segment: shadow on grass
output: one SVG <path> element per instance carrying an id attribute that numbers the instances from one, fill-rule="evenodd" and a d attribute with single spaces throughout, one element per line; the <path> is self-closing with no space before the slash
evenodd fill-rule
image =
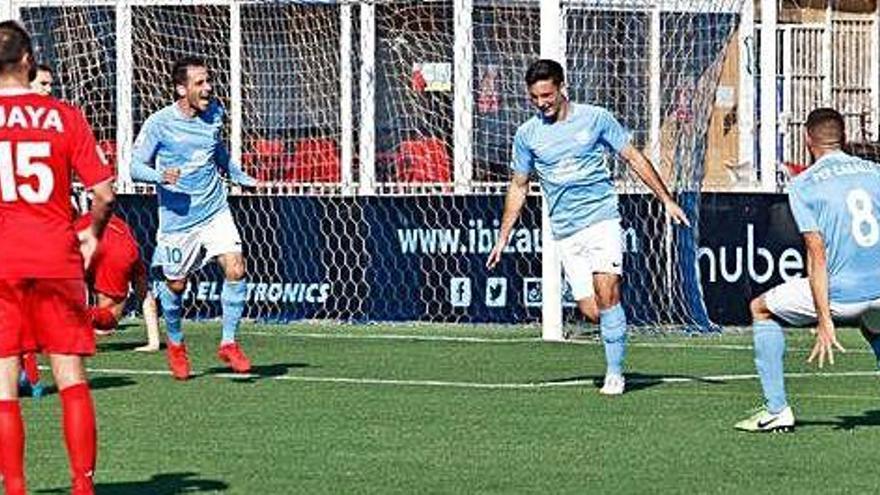
<path id="1" fill-rule="evenodd" d="M 187 472 L 168 473 L 153 475 L 150 479 L 143 481 L 131 481 L 107 483 L 97 483 L 95 487 L 97 495 L 140 495 L 144 494 L 157 495 L 169 495 L 208 492 L 226 491 L 229 487 L 227 483 L 222 481 L 198 478 L 198 473 Z M 69 493 L 67 487 L 39 490 L 34 493 L 51 494 L 64 494 Z"/>
<path id="2" fill-rule="evenodd" d="M 99 342 L 97 345 L 97 353 L 100 354 L 108 352 L 133 352 L 135 348 L 140 347 L 146 344 L 146 342 L 140 342 L 123 341 L 119 342 Z M 165 343 L 160 343 L 160 351 L 165 350 Z"/>
<path id="3" fill-rule="evenodd" d="M 852 431 L 858 427 L 880 427 L 880 410 L 870 410 L 856 416 L 845 416 L 847 415 L 838 416 L 833 420 L 804 420 L 796 419 L 796 427 L 829 426 L 836 430 Z"/>
<path id="4" fill-rule="evenodd" d="M 110 389 L 125 387 L 136 385 L 137 383 L 134 379 L 124 376 L 94 376 L 89 378 L 89 387 L 91 391 Z M 50 395 L 54 395 L 58 393 L 57 387 L 53 384 L 47 386 L 43 389 L 41 397 L 45 397 Z M 27 389 L 21 390 L 23 398 L 31 396 L 31 392 Z"/>
<path id="5" fill-rule="evenodd" d="M 703 377 L 688 375 L 650 374 L 635 373 L 626 373 L 626 393 L 634 392 L 677 380 L 700 383 L 720 385 L 726 383 L 721 380 L 710 380 Z M 578 376 L 547 380 L 547 383 L 558 383 L 591 381 L 596 388 L 602 388 L 604 380 L 604 375 L 580 375 Z"/>
<path id="6" fill-rule="evenodd" d="M 277 364 L 259 365 L 252 366 L 250 373 L 234 377 L 236 382 L 251 383 L 263 379 L 269 379 L 282 376 L 287 375 L 289 370 L 303 368 L 313 367 L 307 363 L 275 363 Z M 234 373 L 229 367 L 218 366 L 205 370 L 204 375 L 225 375 Z"/>

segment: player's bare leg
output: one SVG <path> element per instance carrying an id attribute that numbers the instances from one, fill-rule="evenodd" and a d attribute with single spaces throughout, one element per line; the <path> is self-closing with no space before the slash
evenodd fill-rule
<path id="1" fill-rule="evenodd" d="M 596 303 L 596 298 L 592 296 L 584 298 L 575 301 L 580 312 L 589 322 L 596 324 L 599 322 L 599 314 L 598 307 Z M 566 340 L 571 338 L 575 333 L 571 330 L 563 329 L 563 336 Z"/>
<path id="2" fill-rule="evenodd" d="M 236 335 L 244 308 L 247 289 L 244 281 L 245 273 L 245 266 L 243 257 L 241 253 L 234 252 L 220 255 L 217 259 L 225 274 L 225 279 L 221 295 L 221 301 L 223 314 L 222 331 L 222 338 L 218 354 L 219 359 L 230 366 L 236 373 L 248 373 L 251 368 L 251 363 L 236 341 Z"/>
<path id="3" fill-rule="evenodd" d="M 587 297 L 577 301 L 577 305 L 580 312 L 583 316 L 587 318 L 591 323 L 599 323 L 599 309 L 595 297 Z"/>
<path id="4" fill-rule="evenodd" d="M 72 494 L 94 494 L 93 477 L 96 463 L 97 439 L 95 412 L 82 357 L 77 355 L 57 354 L 49 354 L 50 361 L 62 404 L 62 416 L 65 441 L 69 457 L 72 482 Z"/>
<path id="5" fill-rule="evenodd" d="M 151 292 L 147 292 L 142 303 L 142 311 L 148 339 L 147 344 L 139 347 L 134 350 L 137 352 L 157 352 L 160 348 L 158 314 L 156 299 Z"/>
<path id="6" fill-rule="evenodd" d="M 605 348 L 606 362 L 606 372 L 604 384 L 600 391 L 604 395 L 619 395 L 623 393 L 625 386 L 625 381 L 623 375 L 623 364 L 626 348 L 626 318 L 620 303 L 620 276 L 612 273 L 595 273 L 593 277 L 596 303 L 598 310 L 600 329 Z"/>
<path id="7" fill-rule="evenodd" d="M 24 472 L 24 428 L 18 396 L 18 378 L 20 370 L 19 355 L 0 358 L 0 472 L 7 495 L 25 495 L 26 487 Z"/>

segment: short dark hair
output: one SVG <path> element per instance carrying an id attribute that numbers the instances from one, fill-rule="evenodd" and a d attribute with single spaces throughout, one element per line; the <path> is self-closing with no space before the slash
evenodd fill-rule
<path id="1" fill-rule="evenodd" d="M 826 146 L 831 145 L 837 145 L 842 146 L 845 142 L 845 125 L 843 116 L 834 108 L 818 108 L 810 112 L 807 119 L 806 124 L 807 131 L 809 135 L 818 141 L 817 144 Z"/>
<path id="2" fill-rule="evenodd" d="M 54 73 L 53 69 L 47 64 L 45 63 L 38 63 L 36 67 L 36 70 L 45 72 Z"/>
<path id="3" fill-rule="evenodd" d="M 207 67 L 205 60 L 196 56 L 187 56 L 176 61 L 172 68 L 171 75 L 172 83 L 174 86 L 187 84 L 188 70 L 191 67 Z"/>
<path id="4" fill-rule="evenodd" d="M 17 65 L 25 54 L 33 56 L 33 47 L 30 35 L 18 22 L 9 20 L 0 22 L 0 71 L 8 71 Z"/>
<path id="5" fill-rule="evenodd" d="M 539 81 L 550 80 L 557 86 L 561 86 L 564 81 L 564 69 L 558 62 L 548 59 L 539 59 L 530 65 L 526 73 L 525 78 L 526 83 L 529 87 Z"/>

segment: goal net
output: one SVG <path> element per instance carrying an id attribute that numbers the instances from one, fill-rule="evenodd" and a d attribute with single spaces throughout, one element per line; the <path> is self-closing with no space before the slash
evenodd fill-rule
<path id="1" fill-rule="evenodd" d="M 540 192 L 535 188 L 500 266 L 490 273 L 484 263 L 497 235 L 509 171 L 512 138 L 518 126 L 532 115 L 522 79 L 527 65 L 540 56 L 542 2 L 525 0 L 361 1 L 221 1 L 181 3 L 144 0 L 12 0 L 13 11 L 34 35 L 40 60 L 55 70 L 55 95 L 83 107 L 103 148 L 118 168 L 122 215 L 134 227 L 147 260 L 152 254 L 157 219 L 154 191 L 128 181 L 131 144 L 146 116 L 174 101 L 168 73 L 174 60 L 190 54 L 204 57 L 211 69 L 215 94 L 230 114 L 224 138 L 247 171 L 272 186 L 255 192 L 232 189 L 231 206 L 243 237 L 248 271 L 247 317 L 268 320 L 311 318 L 362 321 L 535 322 L 540 319 L 544 295 L 541 282 L 541 252 L 554 246 L 541 244 Z M 711 158 L 711 128 L 717 124 L 716 88 L 735 52 L 740 0 L 561 1 L 569 95 L 575 101 L 607 106 L 633 132 L 635 144 L 651 158 L 694 222 L 692 230 L 668 226 L 661 208 L 619 160 L 609 157 L 608 164 L 619 190 L 625 235 L 624 305 L 632 323 L 653 328 L 680 325 L 709 327 L 696 268 L 700 193 L 705 163 Z M 218 316 L 221 273 L 210 265 L 193 276 L 185 298 L 185 315 L 194 319 Z M 577 318 L 568 300 L 568 319 Z"/>

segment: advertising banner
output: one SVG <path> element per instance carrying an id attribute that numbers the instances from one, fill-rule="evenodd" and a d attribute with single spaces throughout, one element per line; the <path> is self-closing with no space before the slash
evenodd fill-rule
<path id="1" fill-rule="evenodd" d="M 276 321 L 317 318 L 357 321 L 532 322 L 540 320 L 543 292 L 541 288 L 541 235 L 539 198 L 530 197 L 499 266 L 489 272 L 484 264 L 497 238 L 504 197 L 495 195 L 477 196 L 440 195 L 413 197 L 235 197 L 230 205 L 242 237 L 248 275 L 246 316 Z M 698 247 L 693 245 L 687 232 L 650 220 L 659 207 L 646 195 L 621 196 L 624 260 L 623 301 L 629 320 L 636 325 L 664 320 L 667 314 L 686 314 L 698 321 L 710 319 L 719 324 L 748 324 L 748 301 L 784 279 L 804 274 L 805 258 L 784 195 L 716 194 L 701 197 Z M 212 318 L 220 315 L 221 270 L 213 263 L 192 275 L 184 300 L 187 318 Z M 143 256 L 149 262 L 153 252 L 157 218 L 155 196 L 121 196 L 119 213 L 130 223 L 141 244 Z M 667 233 L 675 236 L 676 266 L 669 269 L 662 229 L 672 229 Z M 568 313 L 574 311 L 570 293 L 564 295 Z M 685 209 L 694 210 L 687 198 L 680 199 Z M 154 280 L 161 280 L 161 272 L 153 271 Z"/>

